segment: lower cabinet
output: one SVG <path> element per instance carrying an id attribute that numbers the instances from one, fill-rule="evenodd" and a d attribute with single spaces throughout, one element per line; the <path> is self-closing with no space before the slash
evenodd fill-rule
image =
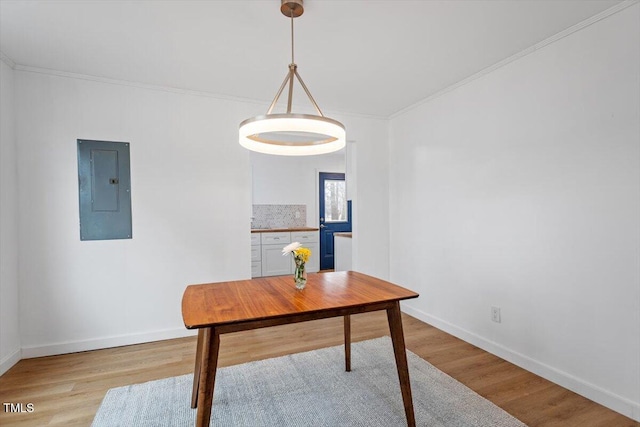
<path id="1" fill-rule="evenodd" d="M 352 239 L 353 238 L 339 235 L 334 235 L 334 259 L 335 271 L 348 271 L 352 269 Z"/>
<path id="2" fill-rule="evenodd" d="M 251 277 L 253 278 L 262 276 L 262 265 L 260 261 L 252 261 L 251 266 Z"/>
<path id="3" fill-rule="evenodd" d="M 283 256 L 282 251 L 283 245 L 262 245 L 262 276 L 274 276 L 291 274 L 293 261 L 291 256 Z"/>
<path id="4" fill-rule="evenodd" d="M 297 241 L 300 242 L 303 247 L 309 248 L 311 252 L 311 256 L 305 267 L 307 272 L 311 273 L 319 271 L 320 260 L 319 247 L 319 233 L 316 231 L 300 231 L 296 232 L 291 232 L 291 242 Z M 292 267 L 292 273 L 295 268 L 295 264 Z"/>
<path id="5" fill-rule="evenodd" d="M 251 233 L 251 277 L 253 278 L 262 276 L 261 249 L 261 242 L 259 234 Z"/>
<path id="6" fill-rule="evenodd" d="M 306 266 L 307 272 L 319 272 L 319 254 L 318 231 L 296 231 L 294 232 L 252 233 L 252 277 L 273 276 L 293 274 L 295 266 L 291 255 L 287 256 L 282 256 L 282 249 L 291 242 L 300 242 L 302 246 L 310 249 L 312 253 L 311 257 Z M 257 245 L 258 239 L 260 243 Z"/>

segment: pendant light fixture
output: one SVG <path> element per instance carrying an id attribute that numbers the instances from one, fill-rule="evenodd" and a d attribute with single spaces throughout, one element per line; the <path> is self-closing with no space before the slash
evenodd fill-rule
<path id="1" fill-rule="evenodd" d="M 291 61 L 288 72 L 283 82 L 265 115 L 258 116 L 247 119 L 240 123 L 239 130 L 239 144 L 250 150 L 262 153 L 279 155 L 298 156 L 330 153 L 342 149 L 345 145 L 346 139 L 345 128 L 340 122 L 324 116 L 299 74 L 294 59 L 294 44 L 293 19 L 300 16 L 304 13 L 303 0 L 281 0 L 280 12 L 291 20 Z M 292 102 L 294 78 L 298 80 L 316 111 L 317 115 L 292 113 Z M 288 88 L 287 108 L 286 113 L 272 113 L 274 108 L 287 84 Z"/>

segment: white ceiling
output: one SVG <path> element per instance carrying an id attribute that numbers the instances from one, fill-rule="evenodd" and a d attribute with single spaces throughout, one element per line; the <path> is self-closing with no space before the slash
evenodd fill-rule
<path id="1" fill-rule="evenodd" d="M 270 102 L 286 74 L 290 56 L 290 23 L 279 11 L 280 0 L 186 1 L 60 1 L 56 0 L 26 1 L 0 0 L 0 51 L 19 66 L 35 67 L 140 83 L 213 93 L 219 95 Z M 295 20 L 295 57 L 300 74 L 323 110 L 386 117 L 546 39 L 619 3 L 615 0 L 478 0 L 444 1 L 306 0 L 304 15 Z"/>

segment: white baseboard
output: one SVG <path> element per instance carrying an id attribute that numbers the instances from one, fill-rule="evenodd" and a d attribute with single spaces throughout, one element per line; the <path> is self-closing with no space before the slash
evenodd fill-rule
<path id="1" fill-rule="evenodd" d="M 640 403 L 632 401 L 581 379 L 512 350 L 492 341 L 410 306 L 407 302 L 403 302 L 402 310 L 412 316 L 493 354 L 531 372 L 583 396 L 636 421 L 640 421 Z"/>
<path id="2" fill-rule="evenodd" d="M 402 307 L 403 311 L 412 316 L 491 353 L 600 404 L 635 420 L 640 422 L 640 403 L 632 401 L 564 372 L 519 353 L 511 350 L 501 345 L 415 308 L 403 302 Z M 136 334 L 131 334 L 80 341 L 58 343 L 39 346 L 23 347 L 0 361 L 0 376 L 22 358 L 30 358 L 85 351 L 178 338 L 195 335 L 196 332 L 180 328 Z"/>
<path id="3" fill-rule="evenodd" d="M 18 362 L 21 360 L 21 349 L 19 348 L 12 353 L 0 360 L 0 376 L 6 372 Z"/>
<path id="4" fill-rule="evenodd" d="M 93 339 L 81 341 L 73 341 L 36 346 L 22 347 L 22 358 L 31 358 L 86 351 L 144 343 L 169 339 L 186 337 L 195 335 L 197 332 L 182 328 L 123 335 Z"/>

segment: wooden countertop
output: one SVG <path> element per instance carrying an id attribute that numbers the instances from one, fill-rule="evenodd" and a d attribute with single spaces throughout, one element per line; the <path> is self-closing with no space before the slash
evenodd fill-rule
<path id="1" fill-rule="evenodd" d="M 352 238 L 352 232 L 339 232 L 332 235 L 340 237 Z"/>
<path id="2" fill-rule="evenodd" d="M 318 231 L 319 229 L 320 228 L 306 227 L 294 227 L 292 228 L 281 228 L 259 229 L 251 229 L 251 233 L 258 233 L 279 232 L 287 232 L 310 231 Z"/>

